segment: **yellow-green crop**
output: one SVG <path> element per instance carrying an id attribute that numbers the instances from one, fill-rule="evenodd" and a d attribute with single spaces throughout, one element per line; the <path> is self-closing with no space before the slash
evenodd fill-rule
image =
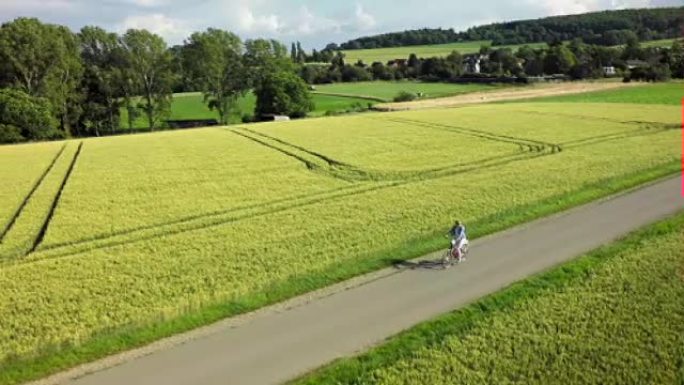
<path id="1" fill-rule="evenodd" d="M 387 259 L 389 251 L 441 233 L 456 216 L 470 223 L 497 221 L 513 211 L 571 194 L 631 175 L 663 175 L 679 169 L 679 131 L 671 128 L 679 120 L 677 107 L 653 108 L 630 104 L 622 115 L 613 106 L 598 105 L 578 110 L 575 106 L 545 104 L 512 104 L 300 121 L 84 140 L 82 149 L 37 250 L 0 265 L 0 358 L 23 359 L 41 353 L 46 347 L 79 346 L 99 336 L 148 325 L 224 303 L 265 303 L 288 295 L 277 288 L 302 282 L 327 282 L 362 263 Z"/>

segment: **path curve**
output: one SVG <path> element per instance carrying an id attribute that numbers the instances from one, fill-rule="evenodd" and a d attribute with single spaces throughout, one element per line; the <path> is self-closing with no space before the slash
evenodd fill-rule
<path id="1" fill-rule="evenodd" d="M 420 100 L 408 102 L 376 104 L 373 108 L 380 111 L 393 111 L 412 110 L 432 108 L 443 108 L 482 103 L 512 100 L 530 99 L 539 97 L 567 95 L 608 90 L 625 87 L 642 86 L 649 86 L 644 84 L 632 83 L 608 82 L 573 82 L 569 83 L 538 84 L 522 87 L 505 88 L 499 91 L 483 91 L 464 94 L 448 97 Z"/>
<path id="2" fill-rule="evenodd" d="M 409 327 L 464 305 L 528 276 L 550 268 L 620 237 L 629 232 L 684 209 L 684 201 L 679 192 L 681 178 L 677 177 L 664 180 L 619 196 L 599 201 L 474 241 L 468 261 L 449 270 L 416 269 L 412 270 L 386 269 L 319 292 L 312 301 L 311 294 L 287 302 L 291 307 L 280 305 L 263 309 L 236 322 L 229 320 L 184 335 L 173 337 L 156 345 L 157 349 L 146 348 L 116 356 L 123 364 L 105 369 L 101 369 L 118 362 L 111 357 L 37 382 L 43 384 L 65 383 L 77 385 L 176 385 L 279 384 L 338 358 L 360 352 Z M 424 257 L 431 260 L 438 257 L 437 253 Z M 83 377 L 85 371 L 100 370 Z"/>

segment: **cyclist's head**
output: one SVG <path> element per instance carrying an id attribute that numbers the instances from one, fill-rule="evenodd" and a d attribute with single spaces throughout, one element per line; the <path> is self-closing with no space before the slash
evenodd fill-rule
<path id="1" fill-rule="evenodd" d="M 455 226 L 460 226 L 461 224 L 460 220 L 456 220 L 455 222 Z"/>

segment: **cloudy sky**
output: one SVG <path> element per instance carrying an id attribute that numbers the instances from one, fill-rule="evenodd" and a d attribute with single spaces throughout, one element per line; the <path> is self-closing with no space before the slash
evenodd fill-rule
<path id="1" fill-rule="evenodd" d="M 20 16 L 37 17 L 44 21 L 66 25 L 76 31 L 85 25 L 97 25 L 113 31 L 121 32 L 129 28 L 145 28 L 161 35 L 171 44 L 181 43 L 191 32 L 212 27 L 230 30 L 245 38 L 270 37 L 286 42 L 300 40 L 306 48 L 320 48 L 329 42 L 342 42 L 354 37 L 413 28 L 440 27 L 463 30 L 471 26 L 493 22 L 610 9 L 680 5 L 684 0 L 481 0 L 477 1 L 449 0 L 358 0 L 341 1 L 320 0 L 0 0 L 0 21 L 4 22 Z"/>

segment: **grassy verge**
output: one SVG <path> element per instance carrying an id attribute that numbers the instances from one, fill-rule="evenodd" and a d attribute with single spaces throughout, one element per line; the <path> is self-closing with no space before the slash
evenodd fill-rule
<path id="1" fill-rule="evenodd" d="M 183 332 L 233 316 L 253 310 L 390 265 L 398 260 L 411 259 L 440 249 L 445 245 L 440 231 L 436 231 L 433 235 L 420 239 L 411 240 L 395 248 L 371 254 L 357 260 L 347 261 L 310 275 L 293 277 L 240 300 L 219 304 L 172 319 L 160 319 L 156 324 L 135 325 L 106 332 L 95 336 L 78 346 L 61 346 L 48 348 L 33 359 L 11 359 L 0 364 L 0 384 L 14 384 L 37 378 L 112 354 L 145 345 L 159 339 Z M 470 224 L 473 237 L 479 237 L 547 215 L 551 214 L 679 172 L 680 162 L 671 162 L 660 166 L 578 187 L 574 192 L 552 197 L 536 203 L 520 206 Z"/>
<path id="2" fill-rule="evenodd" d="M 373 372 L 393 366 L 402 360 L 423 359 L 417 357 L 417 352 L 433 349 L 441 350 L 448 339 L 462 340 L 472 331 L 493 315 L 512 311 L 540 296 L 553 292 L 560 292 L 566 287 L 592 278 L 596 269 L 613 258 L 618 257 L 629 251 L 639 249 L 663 236 L 680 231 L 684 228 L 684 212 L 671 218 L 629 235 L 620 241 L 600 248 L 574 261 L 514 284 L 503 290 L 479 300 L 464 308 L 419 325 L 394 337 L 388 342 L 357 357 L 340 359 L 329 365 L 291 382 L 292 385 L 332 384 L 357 385 L 374 383 Z M 680 359 L 678 377 L 684 381 L 684 365 Z"/>

